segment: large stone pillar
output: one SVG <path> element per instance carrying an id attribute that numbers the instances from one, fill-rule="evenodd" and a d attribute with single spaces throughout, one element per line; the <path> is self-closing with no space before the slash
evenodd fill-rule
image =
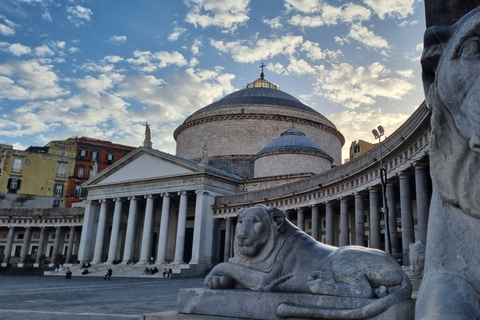
<path id="1" fill-rule="evenodd" d="M 329 201 L 330 202 L 326 202 L 326 244 L 334 246 L 334 232 L 333 211 L 333 202 Z"/>
<path id="2" fill-rule="evenodd" d="M 68 243 L 66 256 L 65 263 L 71 263 L 72 256 L 74 244 L 75 234 L 76 230 L 76 226 L 71 226 L 70 229 L 69 238 Z M 39 248 L 40 250 L 40 247 Z"/>
<path id="3" fill-rule="evenodd" d="M 195 219 L 194 224 L 193 245 L 192 252 L 192 258 L 189 264 L 196 264 L 205 263 L 209 266 L 212 262 L 212 250 L 214 227 L 213 217 L 214 213 L 212 207 L 215 201 L 214 196 L 203 190 L 197 190 L 196 193 Z"/>
<path id="4" fill-rule="evenodd" d="M 302 208 L 298 208 L 297 211 L 297 227 L 303 231 L 305 231 L 305 222 L 304 209 Z"/>
<path id="5" fill-rule="evenodd" d="M 358 246 L 365 246 L 365 235 L 364 212 L 364 207 L 362 195 L 358 192 L 356 192 L 355 195 L 355 222 L 356 240 L 355 244 Z"/>
<path id="6" fill-rule="evenodd" d="M 382 243 L 381 239 L 380 218 L 379 206 L 378 195 L 378 188 L 372 187 L 369 190 L 369 204 L 370 222 L 369 226 L 370 230 L 370 243 L 371 247 L 377 249 L 381 249 L 381 245 Z"/>
<path id="7" fill-rule="evenodd" d="M 414 164 L 415 170 L 415 179 L 416 197 L 418 228 L 418 240 L 426 244 L 427 234 L 428 220 L 428 216 L 430 205 L 430 196 L 427 177 L 426 164 L 417 162 Z"/>
<path id="8" fill-rule="evenodd" d="M 400 198 L 401 212 L 402 234 L 402 241 L 404 261 L 404 265 L 409 265 L 409 260 L 408 256 L 409 252 L 409 244 L 415 241 L 414 234 L 413 216 L 412 207 L 412 201 L 410 187 L 410 183 L 409 174 L 404 172 L 399 173 L 400 185 Z"/>
<path id="9" fill-rule="evenodd" d="M 119 238 L 120 224 L 121 220 L 122 206 L 123 198 L 115 198 L 115 202 L 114 213 L 112 224 L 112 228 L 108 252 L 107 263 L 112 263 L 118 258 L 117 253 Z"/>
<path id="10" fill-rule="evenodd" d="M 144 221 L 141 249 L 140 260 L 139 262 L 143 264 L 148 264 L 150 260 L 152 245 L 153 220 L 154 212 L 154 202 L 156 197 L 150 194 L 145 196 L 146 200 L 146 205 Z"/>
<path id="11" fill-rule="evenodd" d="M 318 205 L 313 205 L 311 206 L 312 210 L 312 236 L 315 240 L 319 241 L 320 240 L 319 225 L 319 210 Z"/>
<path id="12" fill-rule="evenodd" d="M 94 255 L 92 263 L 101 263 L 103 260 L 103 251 L 105 235 L 106 224 L 107 216 L 107 209 L 108 203 L 106 199 L 101 199 L 103 200 L 99 200 L 100 206 L 100 211 L 97 230 L 95 244 Z"/>
<path id="13" fill-rule="evenodd" d="M 51 265 L 54 265 L 58 263 L 60 261 L 56 261 L 58 260 L 59 248 L 62 235 L 62 227 L 56 227 L 55 232 L 54 246 L 53 247 L 51 261 Z"/>
<path id="14" fill-rule="evenodd" d="M 225 240 L 224 258 L 224 262 L 228 262 L 229 257 L 230 259 L 231 251 L 230 253 L 231 245 L 231 233 L 232 229 L 231 222 L 231 218 L 227 218 L 226 221 Z"/>
<path id="15" fill-rule="evenodd" d="M 177 233 L 175 249 L 175 255 L 173 263 L 176 264 L 181 264 L 185 263 L 183 260 L 185 240 L 186 228 L 187 203 L 187 191 L 182 191 L 177 193 L 180 195 L 179 215 L 178 218 Z"/>
<path id="16" fill-rule="evenodd" d="M 123 258 L 123 262 L 121 263 L 126 263 L 134 258 L 133 253 L 135 242 L 136 225 L 137 217 L 137 203 L 138 199 L 134 196 L 127 197 L 130 202 L 129 209 L 127 225 L 126 237 Z"/>
<path id="17" fill-rule="evenodd" d="M 163 198 L 160 227 L 158 244 L 157 253 L 157 257 L 156 264 L 166 263 L 167 240 L 168 234 L 168 228 L 170 209 L 170 194 L 165 192 L 162 196 Z"/>
<path id="18" fill-rule="evenodd" d="M 14 227 L 9 227 L 9 231 L 7 239 L 7 242 L 5 250 L 4 255 L 2 266 L 7 266 L 10 260 L 12 250 L 13 246 L 14 237 L 15 229 Z"/>
<path id="19" fill-rule="evenodd" d="M 43 263 L 43 261 L 45 254 L 45 243 L 47 231 L 47 227 L 41 227 L 40 234 L 40 236 L 38 248 L 37 255 L 35 263 L 39 265 Z"/>
<path id="20" fill-rule="evenodd" d="M 30 245 L 31 235 L 31 227 L 26 227 L 25 230 L 24 237 L 21 250 L 19 263 L 18 267 L 23 267 L 23 264 L 26 263 L 26 259 L 28 254 L 28 250 Z"/>
<path id="21" fill-rule="evenodd" d="M 340 230 L 339 247 L 341 247 L 349 245 L 349 223 L 348 204 L 348 200 L 346 197 L 342 197 L 341 199 L 340 197 Z"/>
<path id="22" fill-rule="evenodd" d="M 394 192 L 394 184 L 391 182 L 387 182 L 386 189 L 387 205 L 389 209 L 388 220 L 389 230 L 391 247 L 392 249 L 392 253 L 398 253 L 398 248 L 397 227 L 396 208 Z M 388 248 L 387 240 L 386 238 L 386 244 Z"/>
<path id="23" fill-rule="evenodd" d="M 90 250 L 92 243 L 93 229 L 95 212 L 94 204 L 90 201 L 86 201 L 85 213 L 84 213 L 82 230 L 80 242 L 78 255 L 78 259 L 81 263 L 85 263 L 90 261 Z"/>

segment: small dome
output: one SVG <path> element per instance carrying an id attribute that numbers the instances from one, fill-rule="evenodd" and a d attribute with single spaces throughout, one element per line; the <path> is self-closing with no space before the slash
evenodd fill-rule
<path id="1" fill-rule="evenodd" d="M 266 147 L 256 154 L 257 157 L 263 155 L 267 153 L 277 152 L 292 151 L 309 152 L 318 154 L 328 159 L 333 163 L 333 159 L 313 141 L 305 137 L 305 134 L 292 127 L 292 128 L 283 133 L 282 133 L 280 137 L 270 142 Z"/>

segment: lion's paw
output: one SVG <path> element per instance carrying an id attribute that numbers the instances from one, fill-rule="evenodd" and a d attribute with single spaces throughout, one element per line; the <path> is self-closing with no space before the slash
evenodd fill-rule
<path id="1" fill-rule="evenodd" d="M 226 289 L 233 288 L 234 283 L 234 279 L 232 277 L 228 276 L 207 276 L 204 282 L 205 286 L 209 288 L 210 289 Z"/>
<path id="2" fill-rule="evenodd" d="M 314 294 L 327 294 L 333 291 L 336 284 L 336 283 L 320 279 L 316 279 L 318 280 L 314 280 L 307 282 L 307 286 L 308 286 L 311 293 Z"/>

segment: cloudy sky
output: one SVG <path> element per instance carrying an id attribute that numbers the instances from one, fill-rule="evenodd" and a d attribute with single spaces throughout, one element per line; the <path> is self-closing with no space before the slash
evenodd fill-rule
<path id="1" fill-rule="evenodd" d="M 374 142 L 371 130 L 381 123 L 389 135 L 423 102 L 419 60 L 425 26 L 423 1 L 415 0 L 182 0 L 102 0 L 0 0 L 0 143 L 13 145 L 20 149 L 74 136 L 87 136 L 135 146 L 142 145 L 145 121 L 150 122 L 154 148 L 171 153 L 175 152 L 174 129 L 192 112 L 259 78 L 261 62 L 266 64 L 266 79 L 331 119 L 346 138 L 344 150 L 348 151 L 351 141 L 361 139 Z"/>

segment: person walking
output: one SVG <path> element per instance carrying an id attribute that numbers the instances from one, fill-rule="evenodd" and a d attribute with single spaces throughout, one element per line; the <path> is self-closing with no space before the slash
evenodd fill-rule
<path id="1" fill-rule="evenodd" d="M 113 273 L 113 271 L 110 267 L 107 271 L 108 273 L 108 280 L 110 280 Z"/>

